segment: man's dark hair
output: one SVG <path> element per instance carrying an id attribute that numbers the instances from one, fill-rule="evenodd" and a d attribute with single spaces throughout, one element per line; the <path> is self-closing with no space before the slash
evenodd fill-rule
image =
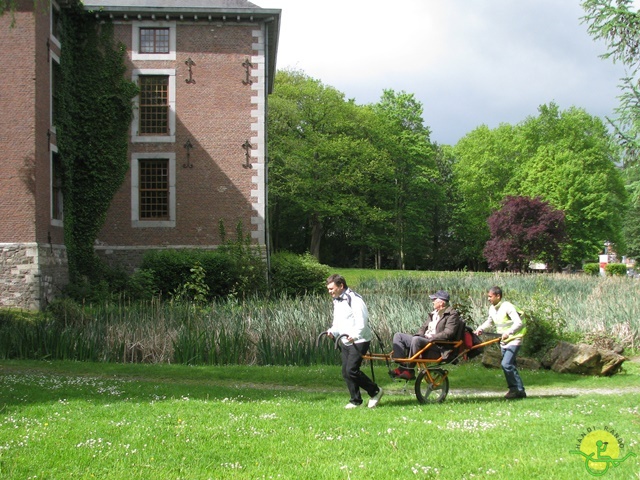
<path id="1" fill-rule="evenodd" d="M 339 286 L 342 285 L 342 287 L 346 289 L 348 287 L 346 281 L 343 276 L 342 276 L 338 274 L 332 274 L 327 278 L 326 283 L 328 286 L 330 283 L 334 283 Z"/>
<path id="2" fill-rule="evenodd" d="M 502 298 L 503 294 L 503 293 L 501 288 L 497 286 L 494 286 L 489 289 L 489 292 L 491 292 L 491 293 Z"/>

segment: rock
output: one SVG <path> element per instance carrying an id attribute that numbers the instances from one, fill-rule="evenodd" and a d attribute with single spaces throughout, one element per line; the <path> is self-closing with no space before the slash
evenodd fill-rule
<path id="1" fill-rule="evenodd" d="M 488 368 L 501 368 L 501 363 L 502 357 L 500 351 L 497 349 L 489 348 L 485 348 L 481 360 L 483 365 Z M 536 370 L 541 368 L 541 363 L 532 358 L 522 357 L 518 356 L 516 359 L 516 364 L 519 369 Z"/>
<path id="2" fill-rule="evenodd" d="M 570 373 L 603 376 L 609 376 L 618 372 L 622 364 L 627 358 L 611 350 L 599 348 L 591 345 L 583 344 L 574 345 L 567 342 L 559 342 L 554 349 L 549 352 L 542 361 L 543 366 L 559 373 Z"/>

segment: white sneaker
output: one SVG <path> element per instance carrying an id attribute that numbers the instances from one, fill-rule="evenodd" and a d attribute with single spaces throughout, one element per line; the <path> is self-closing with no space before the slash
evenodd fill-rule
<path id="1" fill-rule="evenodd" d="M 354 404 L 350 402 L 345 407 L 345 409 L 354 409 L 359 407 L 361 405 Z"/>
<path id="2" fill-rule="evenodd" d="M 383 395 L 383 391 L 381 387 L 377 394 L 370 399 L 368 403 L 368 408 L 375 408 Z"/>

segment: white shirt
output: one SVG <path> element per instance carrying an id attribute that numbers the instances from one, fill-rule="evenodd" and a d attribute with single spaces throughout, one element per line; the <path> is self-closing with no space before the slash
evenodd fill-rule
<path id="1" fill-rule="evenodd" d="M 333 299 L 334 314 L 333 315 L 333 323 L 331 327 L 328 331 L 335 337 L 346 334 L 354 340 L 354 343 L 360 343 L 372 340 L 372 332 L 368 325 L 368 311 L 365 303 L 360 295 L 348 288 L 338 297 Z M 350 344 L 345 338 L 342 338 L 343 343 Z"/>

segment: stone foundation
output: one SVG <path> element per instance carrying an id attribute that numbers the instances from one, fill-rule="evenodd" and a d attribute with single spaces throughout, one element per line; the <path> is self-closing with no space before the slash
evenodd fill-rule
<path id="1" fill-rule="evenodd" d="M 66 248 L 62 245 L 41 244 L 33 243 L 2 243 L 0 247 L 0 307 L 7 307 L 31 310 L 43 309 L 68 284 L 68 274 Z"/>

